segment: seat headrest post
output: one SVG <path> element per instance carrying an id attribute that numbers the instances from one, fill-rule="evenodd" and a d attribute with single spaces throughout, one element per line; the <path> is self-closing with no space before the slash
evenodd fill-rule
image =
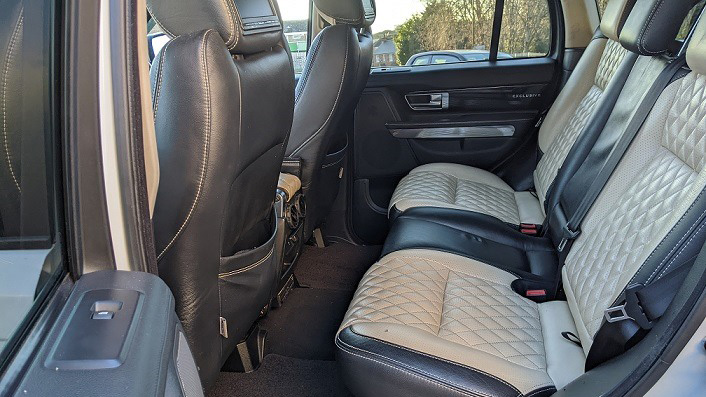
<path id="1" fill-rule="evenodd" d="M 350 25 L 357 28 L 369 27 L 375 21 L 376 11 L 375 0 L 314 0 L 317 9 L 324 15 L 334 20 L 336 24 L 341 24 Z"/>
<path id="2" fill-rule="evenodd" d="M 684 19 L 695 3 L 695 0 L 637 0 L 620 33 L 620 43 L 630 51 L 645 56 L 656 56 L 667 52 L 674 41 Z"/>
<path id="3" fill-rule="evenodd" d="M 268 50 L 282 41 L 282 24 L 277 5 L 271 0 L 147 0 L 147 7 L 150 14 L 169 36 L 173 37 L 212 29 L 218 32 L 231 53 L 238 54 L 252 54 Z"/>

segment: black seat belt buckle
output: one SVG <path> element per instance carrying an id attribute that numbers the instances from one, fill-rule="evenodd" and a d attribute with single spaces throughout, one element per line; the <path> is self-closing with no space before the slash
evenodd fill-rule
<path id="1" fill-rule="evenodd" d="M 637 293 L 645 287 L 641 284 L 635 284 L 626 288 L 625 293 L 625 302 L 620 305 L 613 306 L 605 310 L 604 315 L 607 322 L 614 323 L 626 320 L 632 320 L 644 330 L 652 329 L 654 322 L 648 319 L 641 306 L 639 300 Z"/>

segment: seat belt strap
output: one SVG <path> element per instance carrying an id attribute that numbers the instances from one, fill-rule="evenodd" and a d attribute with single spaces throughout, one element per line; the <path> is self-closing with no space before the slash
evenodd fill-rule
<path id="1" fill-rule="evenodd" d="M 568 247 L 580 234 L 580 226 L 585 217 L 634 139 L 642 127 L 661 94 L 672 81 L 686 63 L 685 56 L 680 56 L 672 61 L 659 75 L 647 93 L 630 122 L 626 130 L 609 155 L 606 162 L 586 192 L 575 212 L 569 217 L 568 221 L 562 229 L 560 242 L 557 248 L 560 253 L 565 251 Z"/>
<path id="2" fill-rule="evenodd" d="M 640 339 L 652 328 L 657 320 L 662 317 L 675 297 L 697 257 L 695 256 L 680 263 L 662 276 L 647 284 L 634 284 L 627 287 L 618 302 L 622 302 L 604 310 L 604 320 L 595 337 L 588 354 L 585 367 L 587 371 L 608 360 L 621 354 L 626 351 Z"/>

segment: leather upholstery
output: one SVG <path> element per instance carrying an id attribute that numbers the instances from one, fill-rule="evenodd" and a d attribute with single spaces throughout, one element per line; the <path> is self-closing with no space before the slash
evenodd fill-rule
<path id="1" fill-rule="evenodd" d="M 534 280 L 555 280 L 559 276 L 558 271 L 559 261 L 550 239 L 524 235 L 515 228 L 508 225 L 491 216 L 467 211 L 442 208 L 418 207 L 404 212 L 395 219 L 391 226 L 382 251 L 382 255 L 407 249 L 429 249 L 457 254 L 492 265 L 522 278 Z"/>
<path id="2" fill-rule="evenodd" d="M 345 316 L 336 340 L 344 374 L 352 391 L 357 395 L 387 394 L 400 395 L 399 387 L 410 395 L 432 395 L 477 394 L 499 396 L 550 395 L 558 384 L 548 374 L 548 357 L 545 340 L 554 339 L 551 343 L 572 344 L 560 337 L 558 330 L 542 330 L 542 313 L 558 317 L 553 311 L 540 310 L 541 305 L 520 297 L 508 287 L 516 277 L 503 271 L 472 260 L 445 253 L 422 250 L 404 250 L 385 256 L 366 273 Z M 428 357 L 431 363 L 405 357 L 408 353 L 381 350 L 369 340 L 383 341 L 386 346 Z M 577 346 L 568 346 L 569 355 L 564 358 L 569 361 L 578 356 L 581 362 L 583 354 Z M 377 370 L 361 374 L 355 368 L 378 361 Z M 376 383 L 379 377 L 385 377 L 387 386 L 371 392 L 369 381 Z M 574 365 L 571 380 L 582 372 L 582 367 Z M 562 325 L 571 328 L 571 322 L 561 321 Z M 384 366 L 395 368 L 398 374 Z M 552 323 L 551 319 L 545 319 L 544 323 Z"/>
<path id="3" fill-rule="evenodd" d="M 694 72 L 702 74 L 706 74 L 706 29 L 695 29 L 686 51 L 687 63 Z"/>
<path id="4" fill-rule="evenodd" d="M 23 33 L 23 14 L 22 1 L 11 0 L 0 2 L 3 11 L 0 15 L 0 166 L 0 237 L 19 237 L 22 233 L 21 209 L 22 187 L 22 170 L 21 166 L 22 134 L 20 134 L 22 109 L 21 94 L 21 65 Z"/>
<path id="5" fill-rule="evenodd" d="M 244 24 L 234 0 L 147 0 L 147 7 L 150 14 L 170 37 L 211 29 L 219 33 L 228 48 L 232 53 L 247 54 L 256 53 L 276 46 L 281 40 L 281 25 L 271 31 L 255 34 L 244 34 Z M 273 15 L 279 13 L 274 0 L 243 0 L 243 3 L 249 3 L 251 7 L 256 3 L 261 7 L 271 7 Z"/>
<path id="6" fill-rule="evenodd" d="M 665 275 L 671 268 L 696 256 L 706 240 L 706 98 L 706 75 L 684 71 L 663 91 L 644 124 L 596 200 L 582 224 L 582 232 L 571 247 L 561 274 L 567 301 L 536 303 L 516 294 L 517 271 L 499 269 L 487 260 L 455 254 L 452 249 L 401 249 L 385 255 L 364 275 L 336 338 L 340 364 L 349 386 L 356 395 L 477 395 L 494 396 L 549 395 L 581 375 L 584 360 L 604 319 L 604 311 L 623 299 L 626 286 L 655 280 Z M 479 214 L 469 221 L 448 210 L 418 208 L 399 215 L 395 222 L 411 220 L 414 212 L 438 225 L 463 231 L 465 221 L 471 233 L 482 233 L 510 246 L 521 246 L 523 242 L 502 229 L 500 221 L 483 223 Z M 640 58 L 626 86 L 632 90 L 635 84 L 653 82 L 665 61 Z M 634 113 L 626 107 L 634 107 L 646 93 L 644 88 L 624 95 L 605 129 L 619 128 Z M 577 335 L 581 347 L 556 335 L 567 331 Z M 596 145 L 608 145 L 613 139 L 601 140 Z M 706 30 L 706 20 L 697 29 Z M 607 154 L 609 146 L 598 151 Z"/>
<path id="7" fill-rule="evenodd" d="M 268 304 L 277 270 L 272 258 L 274 244 L 273 205 L 283 155 L 293 116 L 294 92 L 292 65 L 283 42 L 256 54 L 233 54 L 215 29 L 181 34 L 166 44 L 153 63 L 151 73 L 156 130 L 160 164 L 162 172 L 153 222 L 160 275 L 174 292 L 178 313 L 195 356 L 204 386 L 212 385 L 224 361 L 246 334 L 264 306 Z M 227 321 L 227 338 L 221 330 L 219 317 Z"/>
<path id="8" fill-rule="evenodd" d="M 300 177 L 306 202 L 305 238 L 309 237 L 314 229 L 320 225 L 328 214 L 337 195 L 340 182 L 339 177 L 345 158 L 348 132 L 352 125 L 353 113 L 368 77 L 372 61 L 372 34 L 368 31 L 360 31 L 350 24 L 338 24 L 323 29 L 312 42 L 301 78 L 297 84 L 295 114 L 290 138 L 286 153 L 287 159 L 297 159 L 301 160 Z M 343 9 L 352 2 L 341 2 L 334 2 Z"/>
<path id="9" fill-rule="evenodd" d="M 374 23 L 376 15 L 375 4 L 375 0 L 314 0 L 317 9 L 326 16 L 334 20 L 336 24 L 344 24 L 356 27 L 369 27 Z"/>
<path id="10" fill-rule="evenodd" d="M 614 0 L 608 2 L 601 18 L 600 31 L 609 39 L 615 41 L 619 41 L 620 33 L 634 5 L 637 0 Z"/>
<path id="11" fill-rule="evenodd" d="M 620 41 L 623 46 L 633 52 L 647 56 L 655 56 L 666 52 L 674 41 L 681 23 L 697 0 L 683 0 L 679 1 L 669 0 L 638 0 L 635 5 L 620 34 Z"/>

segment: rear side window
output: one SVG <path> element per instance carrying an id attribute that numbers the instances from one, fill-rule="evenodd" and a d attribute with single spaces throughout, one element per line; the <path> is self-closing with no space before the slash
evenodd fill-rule
<path id="1" fill-rule="evenodd" d="M 304 67 L 309 41 L 309 32 L 310 0 L 285 0 L 279 1 L 279 5 L 282 19 L 284 32 L 289 45 L 293 60 L 295 73 L 300 74 Z"/>
<path id="2" fill-rule="evenodd" d="M 596 2 L 598 9 L 599 14 L 602 19 L 603 15 L 603 14 L 607 5 L 610 0 L 596 0 Z"/>
<path id="3" fill-rule="evenodd" d="M 61 243 L 62 230 L 59 176 L 60 152 L 60 137 L 57 108 L 59 86 L 56 71 L 58 64 L 58 38 L 55 32 L 56 11 L 52 0 L 39 1 L 8 1 L 0 12 L 4 23 L 0 25 L 0 159 L 0 368 L 20 340 L 20 336 L 61 273 L 62 254 Z"/>
<path id="4" fill-rule="evenodd" d="M 373 67 L 390 66 L 390 58 L 393 65 L 409 66 L 495 60 L 507 60 L 532 57 L 545 57 L 550 53 L 552 34 L 548 0 L 496 0 L 464 0 L 376 0 L 377 16 L 373 25 L 374 39 L 374 54 Z M 433 57 L 427 61 L 418 61 L 420 53 L 428 53 Z M 503 5 L 501 15 L 495 15 L 499 5 Z M 494 41 L 498 43 L 497 48 L 493 48 Z"/>

